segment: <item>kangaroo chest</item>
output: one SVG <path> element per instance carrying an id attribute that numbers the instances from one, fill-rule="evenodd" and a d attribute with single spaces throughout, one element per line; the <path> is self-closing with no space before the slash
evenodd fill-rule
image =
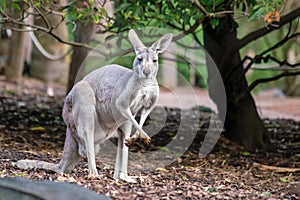
<path id="1" fill-rule="evenodd" d="M 156 104 L 159 94 L 159 88 L 157 84 L 152 84 L 154 85 L 144 85 L 134 94 L 133 94 L 131 103 L 130 104 L 130 108 L 133 114 L 135 114 L 142 108 L 148 109 L 149 108 Z"/>

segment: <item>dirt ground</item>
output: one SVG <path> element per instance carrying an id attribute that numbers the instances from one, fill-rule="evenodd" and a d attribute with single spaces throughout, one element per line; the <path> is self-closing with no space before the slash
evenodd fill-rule
<path id="1" fill-rule="evenodd" d="M 276 94 L 276 90 L 267 90 L 269 91 L 264 91 L 254 96 L 255 102 L 257 106 L 259 114 L 262 118 L 279 119 L 277 118 L 288 119 L 292 119 L 300 122 L 300 97 L 281 97 Z M 179 88 L 175 88 L 171 90 L 161 89 L 160 94 L 160 98 L 158 104 L 164 106 L 184 108 L 190 108 L 196 105 L 202 105 L 211 108 L 216 112 L 216 106 L 209 97 L 208 92 L 209 91 L 198 88 L 183 87 Z"/>
<path id="2" fill-rule="evenodd" d="M 182 88 L 170 91 L 162 90 L 159 103 L 166 116 L 167 121 L 159 133 L 151 136 L 151 145 L 146 147 L 138 143 L 130 149 L 129 175 L 136 177 L 137 183 L 129 183 L 113 180 L 114 158 L 106 154 L 97 161 L 97 167 L 102 178 L 88 178 L 87 161 L 83 158 L 73 172 L 69 174 L 57 174 L 50 171 L 37 169 L 31 170 L 21 170 L 11 164 L 21 159 L 37 159 L 57 163 L 60 159 L 64 141 L 65 127 L 61 117 L 61 113 L 64 97 L 64 90 L 59 87 L 53 86 L 55 97 L 46 96 L 47 85 L 33 79 L 26 79 L 18 83 L 8 83 L 0 76 L 0 177 L 24 177 L 36 180 L 49 180 L 57 182 L 67 182 L 80 185 L 98 193 L 104 194 L 114 199 L 300 199 L 300 128 L 299 112 L 300 100 L 296 98 L 278 99 L 269 94 L 262 94 L 255 97 L 261 115 L 274 149 L 268 152 L 259 150 L 253 152 L 249 152 L 221 136 L 211 152 L 206 157 L 198 157 L 199 147 L 203 142 L 214 114 L 204 109 L 197 108 L 193 105 L 200 105 L 211 107 L 206 91 L 195 89 L 191 92 Z M 199 119 L 199 124 L 181 124 L 182 109 L 193 108 L 186 111 L 190 120 L 196 115 Z M 196 133 L 191 141 L 190 147 L 182 151 L 180 155 L 176 155 L 179 146 L 192 138 L 192 133 Z M 174 148 L 170 148 L 166 145 L 173 141 L 179 145 Z M 178 135 L 178 129 L 183 129 L 183 135 Z M 169 160 L 168 164 L 161 164 L 162 160 Z"/>

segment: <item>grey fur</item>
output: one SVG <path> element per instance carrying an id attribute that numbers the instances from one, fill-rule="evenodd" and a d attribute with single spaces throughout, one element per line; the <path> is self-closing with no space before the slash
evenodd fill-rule
<path id="1" fill-rule="evenodd" d="M 67 127 L 63 156 L 59 164 L 55 164 L 38 161 L 21 160 L 14 164 L 20 168 L 44 168 L 52 170 L 58 173 L 72 171 L 78 162 L 81 156 L 87 156 L 88 162 L 89 176 L 98 176 L 95 159 L 100 150 L 100 144 L 117 133 L 118 137 L 118 147 L 114 175 L 114 179 L 121 179 L 131 182 L 135 180 L 127 175 L 128 151 L 128 146 L 132 145 L 138 138 L 142 139 L 147 145 L 150 141 L 150 137 L 143 131 L 142 127 L 147 117 L 157 102 L 159 94 L 159 88 L 156 78 L 158 67 L 158 53 L 162 52 L 170 45 L 172 38 L 172 34 L 167 34 L 163 36 L 149 48 L 146 48 L 140 40 L 134 30 L 129 30 L 129 39 L 135 50 L 136 56 L 133 65 L 133 71 L 119 65 L 110 65 L 97 69 L 86 76 L 74 86 L 66 98 L 63 110 L 63 117 Z M 140 124 L 134 118 L 135 114 L 141 112 Z M 132 125 L 136 128 L 135 134 L 131 138 L 130 136 Z"/>

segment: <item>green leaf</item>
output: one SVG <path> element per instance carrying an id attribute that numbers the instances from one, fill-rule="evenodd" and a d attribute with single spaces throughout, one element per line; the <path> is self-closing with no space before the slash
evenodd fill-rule
<path id="1" fill-rule="evenodd" d="M 32 127 L 31 130 L 34 131 L 45 131 L 46 129 L 45 128 L 41 126 L 36 126 L 38 127 Z"/>
<path id="2" fill-rule="evenodd" d="M 160 147 L 159 149 L 166 152 L 170 152 L 170 149 L 167 147 Z"/>
<path id="3" fill-rule="evenodd" d="M 126 9 L 131 7 L 131 3 L 126 2 L 121 4 L 116 7 L 114 12 L 117 13 L 123 10 L 127 10 Z"/>
<path id="4" fill-rule="evenodd" d="M 158 167 L 157 169 L 156 167 L 156 171 L 166 171 L 168 170 L 162 167 Z"/>
<path id="5" fill-rule="evenodd" d="M 221 165 L 224 166 L 226 164 L 227 160 L 228 159 L 225 159 L 223 160 Z"/>
<path id="6" fill-rule="evenodd" d="M 11 6 L 19 13 L 21 13 L 21 9 L 18 3 L 12 2 Z"/>
<path id="7" fill-rule="evenodd" d="M 15 172 L 13 172 L 13 175 L 18 177 L 22 177 L 27 176 L 27 174 Z"/>
<path id="8" fill-rule="evenodd" d="M 165 134 L 169 136 L 174 136 L 176 134 L 173 132 L 169 131 L 168 130 Z"/>
<path id="9" fill-rule="evenodd" d="M 241 154 L 244 156 L 250 156 L 251 154 L 252 153 L 246 151 Z"/>
<path id="10" fill-rule="evenodd" d="M 55 121 L 60 121 L 61 119 L 61 117 L 60 116 L 56 116 L 55 119 Z"/>
<path id="11" fill-rule="evenodd" d="M 210 22 L 211 26 L 215 29 L 219 24 L 219 19 L 216 18 L 212 18 Z"/>
<path id="12" fill-rule="evenodd" d="M 268 197 L 272 194 L 269 192 L 262 192 L 262 195 L 266 197 Z"/>
<path id="13" fill-rule="evenodd" d="M 12 90 L 8 90 L 7 89 L 6 94 L 10 95 L 14 95 L 16 93 Z"/>
<path id="14" fill-rule="evenodd" d="M 210 187 L 206 190 L 210 192 L 215 192 L 217 190 L 213 187 Z"/>
<path id="15" fill-rule="evenodd" d="M 284 183 L 288 183 L 289 181 L 288 177 L 280 177 L 279 180 Z"/>

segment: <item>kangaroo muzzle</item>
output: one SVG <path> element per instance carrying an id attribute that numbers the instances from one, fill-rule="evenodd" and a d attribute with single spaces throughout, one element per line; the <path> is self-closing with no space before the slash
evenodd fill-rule
<path id="1" fill-rule="evenodd" d="M 149 75 L 151 72 L 151 68 L 150 67 L 146 67 L 143 69 L 143 73 L 146 75 Z"/>

